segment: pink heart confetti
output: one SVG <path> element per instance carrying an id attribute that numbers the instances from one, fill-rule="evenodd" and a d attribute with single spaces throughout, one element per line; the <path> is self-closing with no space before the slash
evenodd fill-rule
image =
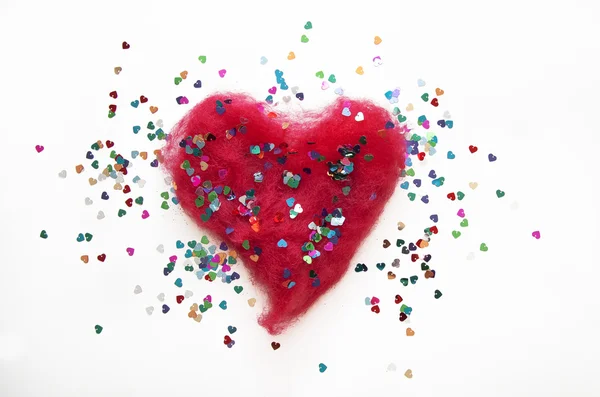
<path id="1" fill-rule="evenodd" d="M 212 299 L 211 295 L 207 295 L 204 299 L 204 301 L 207 301 L 212 303 Z"/>
<path id="2" fill-rule="evenodd" d="M 464 209 L 461 208 L 457 213 L 458 216 L 462 218 L 464 218 L 465 214 Z"/>
<path id="3" fill-rule="evenodd" d="M 44 146 L 40 145 L 36 145 L 35 148 L 38 153 L 40 153 L 44 150 Z"/>
<path id="4" fill-rule="evenodd" d="M 324 250 L 329 252 L 334 250 L 333 249 L 334 247 L 332 242 L 328 242 L 326 245 L 325 243 Z"/>
<path id="5" fill-rule="evenodd" d="M 130 247 L 126 249 L 127 252 L 129 256 L 133 256 L 135 250 L 133 250 L 135 249 Z"/>
<path id="6" fill-rule="evenodd" d="M 225 69 L 221 69 L 220 71 L 219 69 L 219 73 L 218 71 L 220 77 L 223 78 L 225 76 L 226 72 L 226 70 Z"/>
<path id="7" fill-rule="evenodd" d="M 174 255 L 169 257 L 169 261 L 175 263 L 177 259 L 177 257 L 178 256 Z"/>
<path id="8" fill-rule="evenodd" d="M 226 273 L 230 271 L 231 269 L 230 265 L 224 264 L 222 266 L 222 271 Z"/>
<path id="9" fill-rule="evenodd" d="M 142 215 L 142 219 L 147 219 L 149 216 L 149 214 L 147 210 L 143 210 Z"/>
<path id="10" fill-rule="evenodd" d="M 372 305 L 376 305 L 376 304 L 380 303 L 380 302 L 379 298 L 375 297 L 372 297 L 371 299 L 371 303 Z"/>
<path id="11" fill-rule="evenodd" d="M 277 88 L 275 86 L 271 87 L 268 91 L 269 93 L 274 95 L 277 91 Z"/>
<path id="12" fill-rule="evenodd" d="M 540 239 L 541 236 L 539 231 L 534 231 L 533 233 L 532 231 L 532 236 L 537 239 Z"/>

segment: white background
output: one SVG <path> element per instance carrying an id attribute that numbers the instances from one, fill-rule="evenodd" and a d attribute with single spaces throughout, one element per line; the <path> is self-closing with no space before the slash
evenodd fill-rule
<path id="1" fill-rule="evenodd" d="M 32 1 L 0 0 L 0 112 L 4 137 L 1 151 L 0 396 L 160 396 L 164 395 L 251 396 L 600 396 L 598 324 L 600 262 L 592 247 L 598 242 L 597 177 L 599 66 L 598 1 L 434 1 L 286 2 Z M 428 113 L 433 107 L 419 104 L 416 80 L 422 77 L 430 94 L 437 86 L 446 90 L 439 111 L 450 110 L 455 128 L 441 132 L 438 155 L 416 168 L 429 190 L 432 203 L 410 202 L 399 188 L 376 229 L 352 261 L 370 264 L 368 273 L 350 273 L 291 330 L 273 338 L 255 323 L 265 299 L 247 281 L 242 267 L 244 291 L 239 297 L 226 284 L 201 282 L 188 273 L 183 288 L 192 290 L 197 303 L 207 294 L 230 303 L 226 312 L 213 307 L 199 325 L 186 317 L 188 302 L 172 304 L 178 289 L 161 273 L 177 240 L 199 239 L 201 235 L 177 210 L 161 211 L 159 192 L 166 190 L 162 175 L 145 162 L 134 162 L 132 173 L 148 181 L 142 192 L 152 217 L 142 222 L 133 208 L 125 218 L 116 218 L 117 201 L 100 201 L 101 186 L 89 187 L 90 167 L 77 176 L 73 166 L 84 162 L 89 145 L 98 139 L 115 141 L 117 151 L 152 150 L 160 146 L 132 133 L 130 126 L 163 119 L 167 130 L 190 106 L 177 106 L 174 97 L 187 94 L 192 105 L 214 90 L 241 89 L 262 98 L 274 83 L 274 68 L 282 69 L 290 86 L 298 85 L 305 93 L 304 109 L 332 102 L 334 87 L 342 86 L 350 97 L 370 97 L 387 107 L 383 92 L 400 86 L 402 107 L 412 101 Z M 437 277 L 406 288 L 384 276 L 399 251 L 380 247 L 383 238 L 417 240 L 434 212 L 440 214 L 440 233 L 430 245 Z M 398 292 L 413 309 L 410 325 L 417 334 L 409 339 L 392 299 Z M 128 102 L 144 94 L 161 110 L 153 117 L 144 106 L 133 110 Z M 426 174 L 431 167 L 448 179 L 444 189 L 429 189 Z M 335 73 L 338 83 L 323 92 L 314 72 Z M 110 90 L 119 92 L 117 118 L 106 118 Z M 363 298 L 374 295 L 382 299 L 380 315 L 371 313 Z M 229 325 L 237 326 L 233 350 L 221 343 Z M 468 193 L 463 203 L 451 203 L 443 196 L 452 189 Z M 155 295 L 164 291 L 173 310 L 164 316 Z M 104 251 L 108 261 L 83 264 L 78 257 L 85 252 L 93 258 Z M 456 212 L 463 207 L 470 226 L 461 230 Z M 411 276 L 416 266 L 403 262 L 397 276 Z M 92 243 L 76 243 L 78 232 L 93 232 Z M 172 81 L 184 69 L 190 74 L 178 88 Z M 370 60 L 378 54 L 384 63 L 375 69 Z M 389 264 L 383 273 L 373 266 L 381 260 Z M 466 148 L 475 143 L 481 150 L 472 156 Z M 401 219 L 408 226 L 400 234 L 395 225 Z M 448 149 L 458 154 L 452 162 L 444 157 Z M 435 288 L 445 293 L 440 300 L 432 299 Z M 482 241 L 491 248 L 485 254 L 477 249 Z M 450 234 L 455 228 L 464 234 L 455 241 Z M 245 301 L 253 296 L 259 300 L 253 309 Z M 128 246 L 137 248 L 133 258 L 124 253 Z M 495 164 L 487 161 L 488 152 L 499 156 Z M 501 200 L 493 193 L 500 188 L 508 194 Z M 203 81 L 202 89 L 191 88 L 196 78 Z M 272 340 L 282 343 L 278 352 L 270 348 Z M 161 243 L 167 247 L 163 256 L 154 249 Z M 150 304 L 157 308 L 151 317 L 144 310 Z M 41 155 L 34 151 L 36 143 L 46 146 Z M 321 361 L 329 367 L 322 375 L 317 368 Z M 49 232 L 48 240 L 38 238 L 42 228 Z M 96 323 L 105 327 L 101 335 L 94 334 Z M 541 230 L 541 240 L 530 237 L 533 230 Z M 378 47 L 372 43 L 376 34 L 384 40 Z M 120 48 L 124 39 L 132 45 L 126 52 Z M 311 42 L 300 44 L 300 35 L 307 34 Z M 197 61 L 199 55 L 209 56 L 204 66 Z M 217 76 L 220 68 L 228 69 L 225 79 Z M 480 185 L 474 192 L 466 184 L 475 181 Z M 115 66 L 124 67 L 119 77 L 112 72 Z M 96 220 L 98 210 L 104 210 L 106 219 Z M 289 51 L 297 53 L 294 61 L 285 59 Z M 94 204 L 86 207 L 84 197 L 92 197 Z M 137 283 L 145 292 L 133 295 Z M 353 71 L 362 64 L 363 77 Z M 302 29 L 309 19 L 314 29 Z M 410 367 L 413 379 L 402 375 Z M 67 179 L 56 176 L 65 168 Z M 261 55 L 270 60 L 260 66 Z"/>

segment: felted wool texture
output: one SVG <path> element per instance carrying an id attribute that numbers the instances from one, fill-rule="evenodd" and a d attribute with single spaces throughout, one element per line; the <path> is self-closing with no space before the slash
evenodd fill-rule
<path id="1" fill-rule="evenodd" d="M 163 165 L 173 178 L 177 196 L 185 212 L 203 229 L 207 229 L 238 252 L 254 283 L 266 293 L 269 300 L 258 322 L 272 334 L 279 334 L 306 312 L 313 304 L 339 281 L 349 268 L 351 259 L 373 227 L 398 183 L 405 163 L 406 145 L 401 128 L 389 112 L 367 100 L 338 99 L 323 110 L 293 114 L 287 114 L 243 94 L 235 93 L 218 93 L 207 98 L 193 108 L 173 129 L 162 152 Z M 330 214 L 339 207 L 345 219 L 343 225 L 336 227 L 322 224 L 338 231 L 340 235 L 332 251 L 326 251 L 327 238 L 313 245 L 321 254 L 309 264 L 302 259 L 308 253 L 301 250 L 304 243 L 311 242 L 309 224 L 313 221 L 320 227 L 324 209 Z M 224 193 L 217 195 L 221 206 L 206 222 L 200 219 L 210 204 L 207 197 L 210 190 L 193 186 L 191 178 L 181 166 L 187 159 L 203 183 L 210 181 L 213 188 L 229 186 L 237 197 L 229 201 Z M 362 135 L 368 141 L 352 159 L 355 168 L 344 181 L 334 180 L 328 173 L 327 161 L 336 162 L 342 158 L 337 146 L 345 144 L 358 145 Z M 244 206 L 238 199 L 254 188 L 255 206 L 261 206 L 258 215 L 260 231 L 253 230 L 248 216 L 239 215 L 238 207 Z M 201 151 L 208 168 L 201 170 L 201 158 L 185 152 L 179 143 L 190 136 L 204 141 L 210 134 L 214 136 L 214 140 L 205 141 Z M 298 188 L 293 188 L 283 183 L 283 174 L 286 170 L 301 176 Z M 261 145 L 272 142 L 276 149 L 257 155 L 250 152 L 251 145 Z M 294 220 L 290 218 L 290 208 L 285 201 L 291 198 L 304 209 Z M 325 161 L 312 160 L 309 154 L 312 150 L 323 156 Z M 195 202 L 199 194 L 205 197 L 205 204 L 198 209 Z M 258 184 L 253 176 L 257 172 L 263 172 L 264 180 Z M 313 286 L 315 278 L 310 277 L 310 270 L 316 272 L 320 285 Z M 237 130 L 236 135 L 228 139 L 226 130 Z M 225 110 L 222 115 L 217 112 L 217 100 Z M 286 248 L 277 247 L 282 238 L 288 243 Z M 365 120 L 356 121 L 355 116 L 361 111 Z M 241 246 L 245 239 L 250 242 L 250 250 Z M 344 108 L 350 109 L 351 116 L 342 115 Z M 289 269 L 290 278 L 284 279 L 284 270 Z M 341 189 L 350 186 L 350 191 L 346 196 Z M 367 153 L 373 156 L 371 161 L 364 160 Z M 274 219 L 283 215 L 283 221 L 278 223 Z M 225 233 L 227 228 L 235 229 L 229 234 Z M 296 282 L 292 288 L 288 287 L 290 281 Z M 243 124 L 245 132 L 239 130 Z"/>

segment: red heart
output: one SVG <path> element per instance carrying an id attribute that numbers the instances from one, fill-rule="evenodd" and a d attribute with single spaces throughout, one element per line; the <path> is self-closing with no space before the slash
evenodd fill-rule
<path id="1" fill-rule="evenodd" d="M 478 147 L 471 145 L 469 146 L 469 150 L 472 154 L 473 153 L 477 152 L 478 148 Z"/>
<path id="2" fill-rule="evenodd" d="M 430 226 L 430 230 L 433 234 L 437 234 L 438 232 L 438 230 L 437 226 L 432 226 L 431 228 Z"/>
<path id="3" fill-rule="evenodd" d="M 123 189 L 123 193 L 126 194 L 130 192 L 131 190 L 130 186 L 129 185 L 125 185 Z"/>
<path id="4" fill-rule="evenodd" d="M 414 262 L 415 262 L 419 259 L 419 255 L 417 254 L 412 254 L 411 257 L 411 261 Z"/>
<path id="5" fill-rule="evenodd" d="M 231 343 L 232 340 L 231 339 L 227 334 L 224 338 L 224 344 L 227 345 L 230 343 Z"/>
<path id="6" fill-rule="evenodd" d="M 456 197 L 455 193 L 452 192 L 448 194 L 447 197 L 448 198 L 453 201 L 457 198 Z"/>
<path id="7" fill-rule="evenodd" d="M 403 322 L 407 319 L 407 315 L 405 313 L 401 312 L 399 316 L 399 320 L 402 322 Z"/>
<path id="8" fill-rule="evenodd" d="M 104 254 L 100 254 L 102 255 L 98 255 L 97 258 L 99 261 L 104 262 L 106 258 L 106 255 Z"/>
<path id="9" fill-rule="evenodd" d="M 395 298 L 395 303 L 398 304 L 402 302 L 403 300 L 403 299 L 400 295 L 396 295 Z"/>
<path id="10" fill-rule="evenodd" d="M 147 99 L 146 97 L 142 95 L 141 97 L 140 95 L 140 102 L 142 103 L 146 103 L 148 101 L 148 97 Z"/>
<path id="11" fill-rule="evenodd" d="M 380 309 L 378 305 L 374 305 L 376 306 L 372 306 L 371 311 L 378 314 L 379 312 L 380 314 Z"/>
<path id="12" fill-rule="evenodd" d="M 435 106 L 433 107 L 438 107 L 439 103 L 437 98 L 435 98 L 431 101 L 431 105 Z"/>
<path id="13" fill-rule="evenodd" d="M 122 48 L 125 49 L 129 49 L 130 47 L 130 45 L 126 42 L 124 41 L 122 44 Z"/>
<path id="14" fill-rule="evenodd" d="M 119 96 L 118 95 L 116 91 L 113 91 L 109 93 L 109 96 L 115 99 Z"/>
<path id="15" fill-rule="evenodd" d="M 174 127 L 163 150 L 164 164 L 172 177 L 177 196 L 184 210 L 201 228 L 209 230 L 239 253 L 252 278 L 268 295 L 268 306 L 259 321 L 272 335 L 279 333 L 311 307 L 315 301 L 338 282 L 350 266 L 349 262 L 362 241 L 369 233 L 395 188 L 405 164 L 406 142 L 403 135 L 408 129 L 393 122 L 392 114 L 372 103 L 340 98 L 326 109 L 301 115 L 288 115 L 244 95 L 236 94 L 219 94 L 207 98 L 195 107 Z M 345 179 L 337 180 L 329 175 L 328 161 L 338 177 L 343 166 L 335 167 L 341 160 L 353 162 L 355 168 Z M 320 229 L 322 234 L 308 228 L 311 223 L 334 230 L 327 238 L 327 230 Z M 304 259 L 315 253 L 306 243 L 312 244 L 321 256 L 312 258 L 309 265 Z M 353 116 L 359 112 L 363 112 L 363 120 L 358 123 Z M 360 149 L 360 153 L 352 157 L 342 157 L 352 151 Z M 350 109 L 352 116 L 341 115 L 345 108 Z M 217 202 L 218 198 L 218 211 L 210 211 L 211 200 L 215 209 Z M 345 218 L 343 224 L 336 226 L 340 220 L 340 215 Z M 294 178 L 301 180 L 295 189 Z M 250 249 L 243 248 L 247 239 Z"/>
<path id="16" fill-rule="evenodd" d="M 109 105 L 109 110 L 113 112 L 113 113 L 116 112 L 117 106 L 113 104 Z"/>
<path id="17" fill-rule="evenodd" d="M 130 198 L 126 200 L 125 203 L 128 207 L 132 207 L 133 201 L 133 200 L 134 199 Z"/>
<path id="18" fill-rule="evenodd" d="M 184 298 L 184 296 L 182 295 L 178 295 L 177 297 L 176 295 L 176 300 L 178 304 L 181 304 L 183 302 Z"/>
<path id="19" fill-rule="evenodd" d="M 109 140 L 106 141 L 107 148 L 112 148 L 114 146 L 114 142 L 113 142 Z"/>

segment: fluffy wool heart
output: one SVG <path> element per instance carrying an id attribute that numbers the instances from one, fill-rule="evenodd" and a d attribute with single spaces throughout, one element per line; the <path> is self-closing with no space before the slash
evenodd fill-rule
<path id="1" fill-rule="evenodd" d="M 177 196 L 185 212 L 203 229 L 208 229 L 240 254 L 253 280 L 268 296 L 267 308 L 258 321 L 272 334 L 279 334 L 309 309 L 318 299 L 338 282 L 347 270 L 351 259 L 376 222 L 401 177 L 406 155 L 404 133 L 407 128 L 394 122 L 390 113 L 369 101 L 340 99 L 323 110 L 292 114 L 286 114 L 244 95 L 227 93 L 210 96 L 193 108 L 173 129 L 162 152 L 163 164 L 173 179 Z M 354 116 L 360 112 L 362 116 L 357 121 Z"/>

